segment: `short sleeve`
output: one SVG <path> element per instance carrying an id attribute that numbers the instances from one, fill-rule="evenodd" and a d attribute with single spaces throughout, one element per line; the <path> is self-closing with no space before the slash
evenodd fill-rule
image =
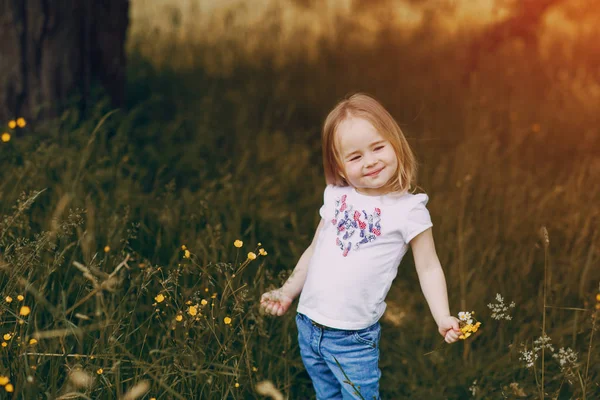
<path id="1" fill-rule="evenodd" d="M 406 243 L 409 243 L 413 238 L 427 229 L 433 226 L 429 212 L 426 206 L 429 197 L 425 194 L 415 194 L 410 204 L 410 209 L 407 213 L 402 229 L 401 228 L 402 234 Z"/>
<path id="2" fill-rule="evenodd" d="M 332 187 L 334 185 L 327 185 L 324 191 L 323 198 L 323 204 L 320 209 L 319 212 L 321 218 L 327 220 L 327 206 L 332 203 L 329 200 L 331 195 Z"/>

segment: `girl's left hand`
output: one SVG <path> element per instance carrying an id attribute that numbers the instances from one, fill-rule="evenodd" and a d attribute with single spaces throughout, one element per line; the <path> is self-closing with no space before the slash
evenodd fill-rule
<path id="1" fill-rule="evenodd" d="M 438 328 L 439 332 L 444 338 L 447 343 L 453 343 L 457 341 L 462 332 L 460 330 L 459 325 L 459 321 L 456 317 L 450 316 L 446 316 L 441 319 Z"/>

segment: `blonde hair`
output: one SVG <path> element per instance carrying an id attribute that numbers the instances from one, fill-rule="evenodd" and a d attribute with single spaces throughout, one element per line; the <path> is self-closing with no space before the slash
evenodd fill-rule
<path id="1" fill-rule="evenodd" d="M 326 183 L 338 186 L 350 186 L 345 177 L 345 173 L 339 151 L 336 145 L 336 131 L 341 122 L 350 118 L 360 118 L 370 122 L 380 135 L 390 142 L 398 160 L 398 172 L 385 186 L 386 192 L 404 192 L 410 189 L 416 179 L 417 165 L 416 160 L 407 140 L 395 120 L 379 102 L 369 95 L 362 93 L 356 93 L 339 102 L 326 118 L 322 129 L 322 141 L 323 161 Z"/>

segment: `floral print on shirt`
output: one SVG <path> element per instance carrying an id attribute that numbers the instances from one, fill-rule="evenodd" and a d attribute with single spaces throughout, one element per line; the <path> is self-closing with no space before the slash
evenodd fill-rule
<path id="1" fill-rule="evenodd" d="M 373 213 L 369 214 L 364 210 L 361 211 L 353 210 L 353 206 L 346 203 L 347 195 L 335 199 L 335 211 L 334 218 L 330 221 L 337 229 L 336 244 L 340 249 L 345 258 L 352 249 L 357 250 L 363 245 L 373 241 L 381 235 L 381 212 L 380 208 L 375 207 Z"/>

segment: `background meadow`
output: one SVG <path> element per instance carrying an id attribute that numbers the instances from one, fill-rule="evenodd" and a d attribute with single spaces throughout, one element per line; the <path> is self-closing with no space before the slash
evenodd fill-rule
<path id="1" fill-rule="evenodd" d="M 490 399 L 525 398 L 600 399 L 599 305 L 600 301 L 600 128 L 600 50 L 592 13 L 581 13 L 585 0 L 556 7 L 535 31 L 536 46 L 520 38 L 508 39 L 490 52 L 481 51 L 473 68 L 472 45 L 506 9 L 449 2 L 447 9 L 425 3 L 395 8 L 389 2 L 277 1 L 259 3 L 133 0 L 128 41 L 128 106 L 114 111 L 101 91 L 96 92 L 94 106 L 84 113 L 72 106 L 55 120 L 10 128 L 9 121 L 0 121 L 11 139 L 0 143 L 0 360 L 0 398 L 211 399 L 282 398 L 315 398 L 296 345 L 295 306 L 283 318 L 269 317 L 258 312 L 260 294 L 283 283 L 313 236 L 325 184 L 321 167 L 320 128 L 325 116 L 340 98 L 355 91 L 367 91 L 380 100 L 398 121 L 419 159 L 419 189 L 428 193 L 438 255 L 445 270 L 452 313 L 474 311 L 482 326 L 474 336 L 425 356 L 443 343 L 420 289 L 410 253 L 405 257 L 387 300 L 389 306 L 382 320 L 381 397 L 387 399 Z M 510 320 L 495 314 L 500 293 Z M 545 332 L 551 343 L 539 340 Z"/>

